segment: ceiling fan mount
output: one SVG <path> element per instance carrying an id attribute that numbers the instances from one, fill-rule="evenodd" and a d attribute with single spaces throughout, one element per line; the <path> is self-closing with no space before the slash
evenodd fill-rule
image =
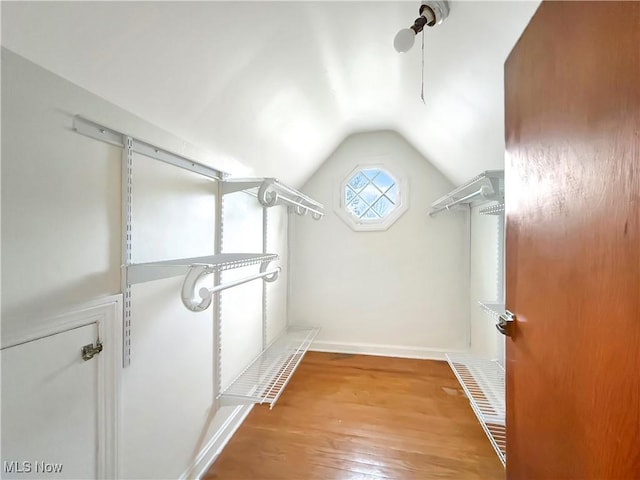
<path id="1" fill-rule="evenodd" d="M 415 41 L 415 36 L 423 30 L 425 26 L 432 27 L 442 23 L 448 16 L 450 11 L 449 2 L 445 0 L 440 1 L 436 0 L 423 0 L 419 9 L 419 16 L 410 27 L 399 31 L 394 40 L 394 47 L 398 53 L 404 53 L 411 49 Z"/>

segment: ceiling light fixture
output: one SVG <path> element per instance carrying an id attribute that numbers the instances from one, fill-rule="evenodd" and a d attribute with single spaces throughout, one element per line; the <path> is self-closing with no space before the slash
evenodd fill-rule
<path id="1" fill-rule="evenodd" d="M 448 17 L 450 9 L 448 1 L 441 1 L 423 0 L 419 10 L 419 16 L 411 27 L 400 30 L 394 40 L 394 47 L 397 52 L 404 53 L 410 50 L 415 41 L 415 36 L 422 31 L 425 26 L 434 26 L 440 24 Z"/>

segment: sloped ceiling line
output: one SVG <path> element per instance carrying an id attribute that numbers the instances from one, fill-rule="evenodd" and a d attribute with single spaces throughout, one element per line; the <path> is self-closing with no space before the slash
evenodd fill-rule
<path id="1" fill-rule="evenodd" d="M 275 176 L 299 188 L 346 136 L 357 131 L 392 129 L 398 131 L 456 185 L 486 169 L 503 167 L 503 96 L 502 71 L 504 60 L 540 2 L 452 2 L 450 17 L 436 29 L 427 30 L 425 40 L 427 64 L 425 71 L 426 107 L 420 100 L 420 48 L 401 55 L 394 51 L 392 43 L 396 32 L 417 16 L 418 2 L 2 2 L 2 44 L 7 48 L 196 145 L 240 160 L 254 175 Z"/>

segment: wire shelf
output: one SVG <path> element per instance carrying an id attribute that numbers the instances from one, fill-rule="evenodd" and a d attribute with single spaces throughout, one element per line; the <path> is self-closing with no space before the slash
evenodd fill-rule
<path id="1" fill-rule="evenodd" d="M 481 358 L 470 354 L 446 354 L 447 360 L 470 402 L 471 406 L 487 436 L 504 466 L 506 453 L 506 441 L 505 418 L 506 407 L 505 394 L 505 373 L 503 368 L 498 362 Z"/>
<path id="2" fill-rule="evenodd" d="M 205 265 L 216 271 L 221 271 L 259 264 L 275 260 L 279 258 L 277 254 L 230 253 L 221 254 L 199 257 L 195 257 L 162 261 L 133 264 L 127 265 L 128 284 L 133 284 L 177 276 L 186 274 L 193 265 Z"/>
<path id="3" fill-rule="evenodd" d="M 222 405 L 253 404 L 269 404 L 271 409 L 274 406 L 318 332 L 319 328 L 299 327 L 289 327 L 286 332 L 261 353 L 220 395 Z"/>
<path id="4" fill-rule="evenodd" d="M 499 458 L 503 465 L 504 466 L 506 462 L 506 429 L 505 425 L 501 425 L 488 423 L 485 425 L 484 423 L 482 426 Z"/>
<path id="5" fill-rule="evenodd" d="M 478 212 L 479 212 L 480 215 L 499 215 L 504 213 L 505 211 L 505 206 L 504 202 L 501 202 L 496 204 L 480 208 Z"/>
<path id="6" fill-rule="evenodd" d="M 505 313 L 505 305 L 497 303 L 490 303 L 478 302 L 480 307 L 495 323 L 499 323 L 499 317 Z"/>

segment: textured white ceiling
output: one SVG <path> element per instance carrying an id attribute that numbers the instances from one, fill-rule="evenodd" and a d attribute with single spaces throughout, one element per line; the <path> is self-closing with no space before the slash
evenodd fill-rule
<path id="1" fill-rule="evenodd" d="M 420 2 L 18 2 L 2 2 L 2 45 L 159 126 L 221 156 L 236 159 L 249 168 L 245 174 L 274 176 L 298 186 L 308 179 L 343 138 L 353 132 L 380 129 L 396 129 L 456 184 L 486 169 L 503 167 L 503 62 L 540 2 L 452 2 L 450 16 L 442 25 L 426 30 L 425 105 L 420 101 L 421 54 L 418 41 L 408 54 L 397 54 L 392 47 L 394 34 L 415 20 Z"/>

